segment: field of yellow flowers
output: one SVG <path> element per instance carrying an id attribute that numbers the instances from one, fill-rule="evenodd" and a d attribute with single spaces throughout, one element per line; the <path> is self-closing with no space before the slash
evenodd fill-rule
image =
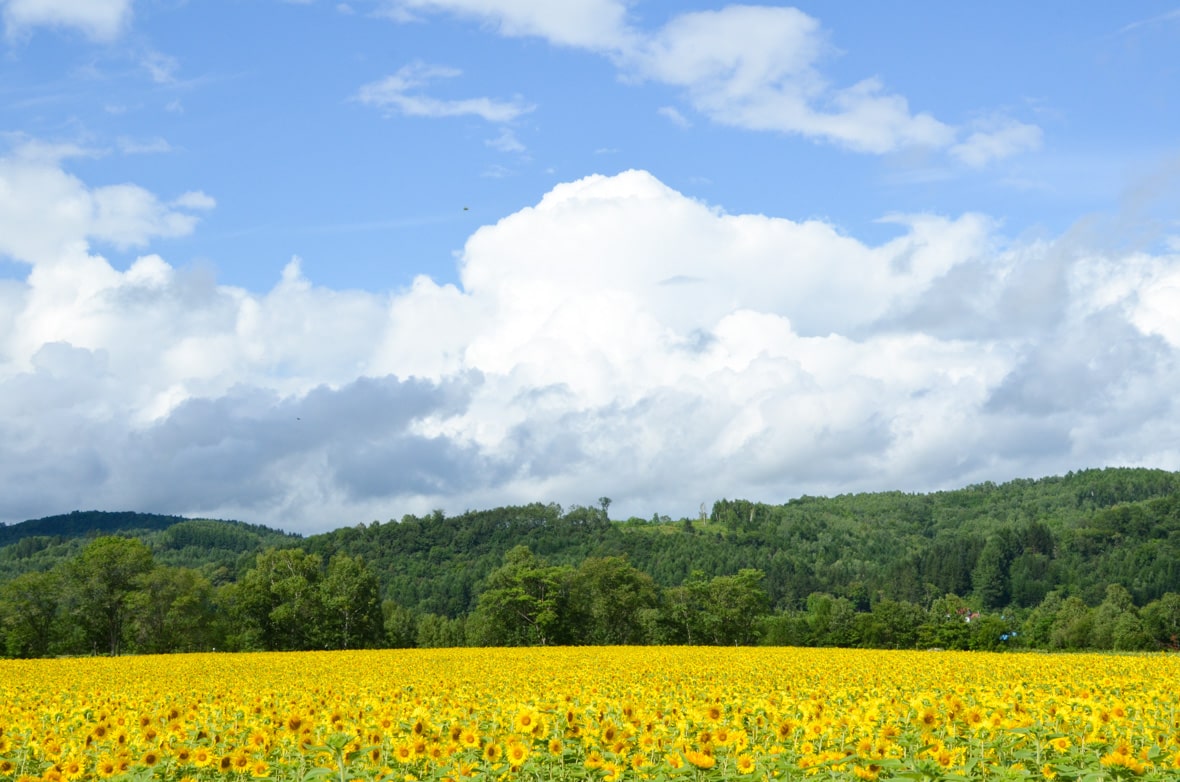
<path id="1" fill-rule="evenodd" d="M 0 662 L 0 780 L 132 779 L 137 780 L 452 780 L 685 780 L 1057 779 L 1061 780 L 1180 779 L 1180 656 L 1039 655 L 740 648 L 615 648 L 410 650 L 274 654 L 216 654 Z"/>

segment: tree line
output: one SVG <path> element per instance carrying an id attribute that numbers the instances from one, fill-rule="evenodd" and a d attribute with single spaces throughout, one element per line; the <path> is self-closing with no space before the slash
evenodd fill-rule
<path id="1" fill-rule="evenodd" d="M 698 572 L 680 585 L 664 588 L 622 556 L 590 557 L 575 566 L 551 564 L 524 546 L 513 547 L 489 575 L 471 613 L 456 618 L 418 612 L 381 597 L 379 578 L 362 558 L 337 553 L 328 562 L 300 548 L 266 549 L 240 579 L 217 587 L 195 569 L 158 564 L 142 540 L 107 535 L 93 540 L 75 557 L 50 571 L 25 573 L 0 586 L 0 640 L 8 657 L 233 650 L 294 650 L 405 647 L 656 644 L 850 646 L 870 648 L 1180 650 L 1180 594 L 1170 592 L 1139 608 L 1122 585 L 1110 585 L 1098 606 L 1053 590 L 1034 608 L 982 609 L 979 603 L 949 593 L 924 605 L 883 598 L 862 609 L 847 597 L 814 592 L 800 609 L 772 610 L 763 573 L 753 568 L 710 578 Z"/>

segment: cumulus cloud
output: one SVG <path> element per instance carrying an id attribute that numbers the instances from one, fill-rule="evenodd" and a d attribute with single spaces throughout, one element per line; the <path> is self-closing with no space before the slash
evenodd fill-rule
<path id="1" fill-rule="evenodd" d="M 722 495 L 781 501 L 796 495 L 893 488 L 921 490 L 1109 464 L 1147 464 L 1180 469 L 1180 426 L 1172 391 L 1180 379 L 1180 255 L 1098 252 L 1070 235 L 1034 242 L 1008 242 L 986 216 L 894 215 L 901 236 L 871 245 L 823 223 L 727 212 L 678 193 L 644 171 L 560 183 L 531 206 L 475 231 L 463 248 L 457 285 L 419 277 L 407 289 L 384 293 L 327 290 L 307 279 L 294 258 L 271 290 L 259 294 L 217 283 L 206 270 L 178 268 L 149 253 L 121 272 L 90 247 L 114 236 L 146 240 L 173 230 L 161 211 L 213 206 L 207 195 L 185 194 L 168 205 L 150 193 L 112 199 L 118 230 L 101 217 L 98 193 L 59 167 L 8 162 L 0 170 L 0 193 L 11 192 L 16 170 L 32 193 L 61 193 L 59 210 L 39 200 L 40 230 L 55 240 L 9 239 L 27 214 L 15 199 L 0 199 L 1 252 L 31 265 L 25 280 L 0 280 L 0 518 L 16 520 L 85 506 L 220 515 L 308 531 L 425 511 L 533 501 L 586 502 L 607 493 L 622 514 L 687 514 Z"/>
<path id="2" fill-rule="evenodd" d="M 671 20 L 626 59 L 632 70 L 642 77 L 686 88 L 692 106 L 716 122 L 756 130 L 772 130 L 828 139 L 865 152 L 887 152 L 906 145 L 945 146 L 953 137 L 953 130 L 927 114 L 912 114 L 904 97 L 887 93 L 878 79 L 868 79 L 845 89 L 832 89 L 815 67 L 829 48 L 817 20 L 791 7 L 729 6 L 720 10 L 684 13 Z"/>
<path id="3" fill-rule="evenodd" d="M 420 117 L 451 117 L 467 115 L 478 116 L 489 122 L 508 122 L 534 109 L 518 98 L 508 101 L 501 101 L 485 97 L 454 99 L 441 99 L 424 94 L 420 90 L 434 80 L 458 77 L 462 73 L 459 69 L 417 62 L 402 67 L 394 74 L 361 87 L 356 97 L 360 102 L 389 112 Z"/>
<path id="4" fill-rule="evenodd" d="M 73 254 L 84 253 L 88 240 L 108 243 L 120 249 L 145 246 L 151 238 L 184 235 L 193 229 L 197 218 L 184 209 L 193 208 L 191 203 L 166 204 L 144 188 L 126 183 L 90 188 L 60 167 L 61 160 L 83 153 L 78 147 L 32 143 L 22 145 L 7 157 L 0 158 L 0 253 L 26 263 L 53 263 Z"/>
<path id="5" fill-rule="evenodd" d="M 10 37 L 33 27 L 44 26 L 73 28 L 96 40 L 110 40 L 116 38 L 129 21 L 132 11 L 132 0 L 86 0 L 82 3 L 75 0 L 4 0 L 3 5 L 3 15 L 7 32 Z"/>

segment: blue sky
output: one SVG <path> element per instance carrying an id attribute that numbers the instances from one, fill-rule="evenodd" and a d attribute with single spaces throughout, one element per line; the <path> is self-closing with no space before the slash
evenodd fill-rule
<path id="1" fill-rule="evenodd" d="M 1180 466 L 1174 396 L 1180 373 L 1180 151 L 1174 86 L 1180 79 L 1180 7 L 1166 3 L 724 5 L 716 2 L 449 0 L 186 2 L 179 0 L 0 0 L 0 483 L 0 519 L 12 521 L 85 507 L 228 516 L 306 531 L 443 507 L 452 512 L 513 502 L 591 503 L 608 494 L 617 515 L 688 514 L 724 495 L 778 502 L 803 493 L 939 488 L 1106 465 Z"/>

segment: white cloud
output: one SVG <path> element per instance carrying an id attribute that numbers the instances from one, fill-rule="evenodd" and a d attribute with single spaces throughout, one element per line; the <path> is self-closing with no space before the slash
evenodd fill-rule
<path id="1" fill-rule="evenodd" d="M 720 10 L 684 13 L 672 19 L 629 58 L 631 69 L 642 77 L 686 88 L 693 107 L 718 123 L 757 130 L 777 131 L 827 139 L 860 151 L 880 153 L 911 145 L 943 147 L 953 138 L 953 130 L 927 114 L 912 115 L 904 98 L 887 93 L 877 79 L 868 79 L 846 89 L 833 89 L 816 69 L 820 58 L 830 50 L 818 21 L 794 8 L 759 6 L 729 6 Z"/>
<path id="2" fill-rule="evenodd" d="M 406 22 L 416 13 L 446 13 L 485 21 L 500 35 L 540 37 L 554 44 L 582 47 L 611 58 L 625 79 L 652 81 L 681 88 L 694 109 L 714 122 L 751 130 L 787 133 L 837 144 L 863 153 L 884 154 L 915 147 L 943 150 L 975 168 L 991 161 L 1040 147 L 1041 130 L 1036 126 L 1009 120 L 994 122 L 991 127 L 957 127 L 922 111 L 912 111 L 905 96 L 889 91 L 880 77 L 870 76 L 846 87 L 831 84 L 820 69 L 823 59 L 835 54 L 818 20 L 794 8 L 763 5 L 730 5 L 717 10 L 685 12 L 674 16 L 658 31 L 642 31 L 629 23 L 625 4 L 616 0 L 580 0 L 561 4 L 540 0 L 393 0 L 384 7 L 387 15 Z M 685 117 L 672 107 L 658 109 L 676 124 L 686 125 Z M 395 79 L 392 92 L 399 97 L 406 89 Z"/>
<path id="3" fill-rule="evenodd" d="M 450 117 L 468 115 L 478 116 L 490 122 L 508 122 L 534 109 L 518 98 L 508 101 L 500 101 L 485 97 L 458 99 L 441 99 L 422 94 L 418 91 L 433 81 L 457 77 L 462 73 L 457 69 L 417 62 L 404 66 L 394 74 L 383 79 L 363 86 L 356 96 L 360 102 L 391 112 L 422 117 Z"/>
<path id="4" fill-rule="evenodd" d="M 642 171 L 558 184 L 537 203 L 474 232 L 463 249 L 458 286 L 421 278 L 397 293 L 338 291 L 316 286 L 293 259 L 271 291 L 260 294 L 218 284 L 205 270 L 177 268 L 149 253 L 122 272 L 87 247 L 101 236 L 131 244 L 176 230 L 168 210 L 209 208 L 213 200 L 194 191 L 168 205 L 142 189 L 90 188 L 60 168 L 9 159 L 0 164 L 0 193 L 31 193 L 33 209 L 0 194 L 0 242 L 32 265 L 26 279 L 0 281 L 0 518 L 14 520 L 85 506 L 223 515 L 308 530 L 445 507 L 454 510 L 523 501 L 589 502 L 607 492 L 623 514 L 692 514 L 701 501 L 735 495 L 775 501 L 797 495 L 886 488 L 929 489 L 1117 462 L 1180 467 L 1180 430 L 1172 393 L 1180 379 L 1180 256 L 1096 253 L 1068 237 L 1031 243 L 1007 243 L 984 216 L 893 215 L 902 235 L 875 246 L 842 234 L 828 223 L 729 213 L 678 193 Z"/>
<path id="5" fill-rule="evenodd" d="M 691 127 L 691 122 L 679 111 L 675 107 L 669 106 L 664 106 L 657 109 L 657 113 L 665 117 L 678 126 L 682 128 L 686 128 Z"/>
<path id="6" fill-rule="evenodd" d="M 501 128 L 499 135 L 492 139 L 485 141 L 486 145 L 503 152 L 514 153 L 523 153 L 527 150 L 510 128 Z"/>
<path id="7" fill-rule="evenodd" d="M 1038 126 L 1007 119 L 998 118 L 982 123 L 981 127 L 971 132 L 965 140 L 952 146 L 949 151 L 951 155 L 971 167 L 980 168 L 995 160 L 1002 159 L 1022 152 L 1035 150 L 1041 147 L 1043 133 Z"/>
<path id="8" fill-rule="evenodd" d="M 216 207 L 216 202 L 214 198 L 201 191 L 190 191 L 183 194 L 173 201 L 173 205 L 183 208 L 197 210 L 208 210 Z"/>
<path id="9" fill-rule="evenodd" d="M 109 243 L 120 249 L 145 246 L 152 238 L 185 235 L 193 229 L 197 218 L 181 209 L 193 208 L 191 203 L 164 204 L 148 191 L 134 184 L 120 184 L 91 188 L 60 168 L 60 160 L 85 153 L 75 146 L 28 143 L 17 149 L 8 158 L 0 158 L 0 254 L 29 264 L 49 264 L 85 251 L 89 240 Z"/>
<path id="10" fill-rule="evenodd" d="M 510 36 L 535 36 L 544 38 L 554 44 L 600 50 L 621 50 L 631 46 L 634 35 L 626 23 L 626 4 L 618 0 L 564 0 L 558 3 L 547 0 L 389 0 L 384 7 L 384 13 L 396 20 L 412 19 L 414 12 L 443 12 L 480 20 L 493 26 L 499 34 Z"/>
<path id="11" fill-rule="evenodd" d="M 7 31 L 10 37 L 32 27 L 43 26 L 76 28 L 95 40 L 110 40 L 116 38 L 129 22 L 132 12 L 132 0 L 4 0 L 3 13 Z"/>

